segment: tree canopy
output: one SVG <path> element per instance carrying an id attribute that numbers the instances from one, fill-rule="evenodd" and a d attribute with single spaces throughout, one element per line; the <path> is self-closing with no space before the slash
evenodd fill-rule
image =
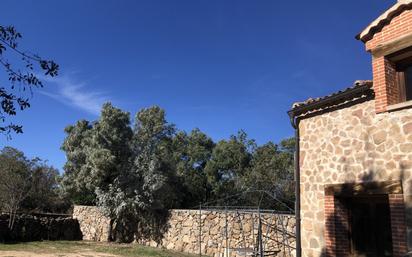
<path id="1" fill-rule="evenodd" d="M 38 158 L 28 159 L 23 152 L 11 147 L 4 147 L 0 152 L 0 211 L 6 212 L 10 215 L 9 224 L 9 228 L 13 229 L 14 218 L 19 211 L 32 212 L 59 212 L 67 210 L 70 204 L 66 199 L 60 197 L 60 190 L 59 183 L 60 177 L 57 170 L 44 162 Z"/>
<path id="2" fill-rule="evenodd" d="M 87 164 L 88 153 L 90 148 L 90 143 L 92 132 L 92 124 L 84 120 L 80 120 L 75 125 L 71 125 L 65 128 L 66 137 L 61 148 L 66 154 L 66 162 L 63 168 L 65 172 L 61 184 L 63 191 L 71 198 L 74 203 L 82 205 L 94 205 L 96 197 L 94 183 L 91 174 L 90 165 Z"/>

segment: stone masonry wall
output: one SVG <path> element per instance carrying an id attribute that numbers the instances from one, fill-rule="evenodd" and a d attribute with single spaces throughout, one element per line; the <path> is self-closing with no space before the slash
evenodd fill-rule
<path id="1" fill-rule="evenodd" d="M 203 255 L 216 256 L 226 256 L 228 251 L 230 256 L 244 256 L 244 249 L 252 249 L 256 242 L 256 238 L 258 231 L 258 213 L 228 211 L 227 214 L 223 211 L 202 211 L 200 216 L 199 210 L 172 210 L 168 223 L 169 229 L 164 235 L 163 240 L 158 243 L 151 241 L 139 241 L 139 243 L 156 247 L 163 247 L 167 249 L 184 252 L 198 254 L 200 246 Z M 277 252 L 277 256 L 294 256 L 295 239 L 294 235 L 295 225 L 295 221 L 294 216 L 290 215 L 273 214 L 265 213 L 261 215 L 262 221 L 263 240 L 265 249 Z M 96 207 L 75 206 L 74 210 L 75 216 L 79 221 L 84 240 L 106 241 L 108 237 L 108 230 L 105 229 L 108 221 L 98 222 L 89 216 L 91 214 L 96 215 Z M 228 241 L 225 240 L 226 222 L 227 218 L 227 225 Z M 290 249 L 293 255 L 288 255 Z M 281 233 L 283 229 L 287 233 Z"/>
<path id="2" fill-rule="evenodd" d="M 90 206 L 74 206 L 73 213 L 73 218 L 78 220 L 80 227 L 80 229 L 83 235 L 83 240 L 98 241 L 108 241 L 109 239 L 110 223 L 110 219 L 104 216 L 101 212 L 98 207 Z"/>
<path id="3" fill-rule="evenodd" d="M 406 217 L 408 240 L 408 246 L 412 246 L 412 153 L 412 109 L 407 109 L 377 114 L 375 112 L 375 101 L 371 100 L 360 104 L 301 120 L 300 125 L 300 132 L 301 196 L 302 234 L 302 251 L 304 257 L 319 257 L 324 251 L 326 246 L 325 237 L 325 215 L 324 211 L 325 203 L 325 185 L 355 182 L 388 181 L 402 181 L 404 201 L 407 210 Z"/>

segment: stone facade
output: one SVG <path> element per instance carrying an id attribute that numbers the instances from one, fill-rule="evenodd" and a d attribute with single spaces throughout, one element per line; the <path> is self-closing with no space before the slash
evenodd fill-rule
<path id="1" fill-rule="evenodd" d="M 83 235 L 83 240 L 98 241 L 108 241 L 109 239 L 110 223 L 110 219 L 104 216 L 98 207 L 90 206 L 81 206 L 75 205 L 73 211 L 73 218 L 79 220 L 80 229 Z"/>
<path id="2" fill-rule="evenodd" d="M 229 256 L 244 256 L 245 249 L 251 250 L 256 242 L 256 238 L 258 231 L 258 213 L 228 211 L 227 213 L 223 211 L 202 211 L 200 215 L 199 210 L 172 210 L 168 223 L 168 231 L 165 233 L 161 242 L 147 241 L 141 240 L 137 243 L 157 247 L 163 247 L 167 249 L 184 252 L 198 254 L 200 246 L 202 255 L 217 256 L 226 256 L 229 251 Z M 294 216 L 290 215 L 262 213 L 262 225 L 264 248 L 276 252 L 278 256 L 294 256 L 295 240 L 294 232 L 295 228 L 295 221 Z M 75 206 L 75 216 L 79 221 L 81 229 L 84 234 L 84 239 L 89 240 L 104 241 L 108 239 L 107 220 L 98 222 L 89 215 L 103 217 L 95 212 L 99 210 L 95 207 Z M 228 239 L 227 242 L 225 234 L 227 230 Z M 283 229 L 287 233 L 280 233 Z M 97 235 L 97 231 L 104 232 Z M 293 255 L 288 255 L 290 251 Z"/>
<path id="3" fill-rule="evenodd" d="M 325 230 L 327 223 L 326 217 L 329 206 L 334 204 L 325 194 L 325 186 L 331 184 L 362 183 L 376 181 L 401 181 L 403 193 L 403 200 L 398 203 L 400 214 L 395 228 L 402 232 L 401 217 L 405 215 L 406 206 L 406 227 L 410 249 L 412 245 L 412 187 L 412 109 L 406 109 L 376 114 L 375 107 L 375 100 L 370 100 L 362 103 L 302 119 L 299 124 L 300 136 L 301 191 L 302 241 L 302 250 L 303 256 L 310 257 L 320 256 L 325 253 L 327 246 L 335 242 L 328 242 L 325 238 L 329 233 Z M 391 234 L 400 237 L 398 242 L 402 242 L 405 233 L 395 233 Z M 335 202 L 335 212 L 337 207 Z M 396 195 L 392 198 L 397 199 Z"/>

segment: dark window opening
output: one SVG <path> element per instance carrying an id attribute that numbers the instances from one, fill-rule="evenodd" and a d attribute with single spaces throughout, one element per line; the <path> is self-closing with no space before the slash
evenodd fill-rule
<path id="1" fill-rule="evenodd" d="M 351 256 L 358 257 L 389 257 L 393 256 L 392 247 L 392 239 L 389 203 L 387 195 L 375 195 L 368 197 L 352 197 L 347 199 L 347 202 L 349 214 L 349 236 L 350 240 Z"/>
<path id="2" fill-rule="evenodd" d="M 398 96 L 400 97 L 399 101 L 402 102 L 412 100 L 412 64 L 408 64 L 410 65 L 404 66 L 403 65 L 401 69 L 397 69 L 398 83 L 400 95 Z"/>
<path id="3" fill-rule="evenodd" d="M 410 65 L 404 70 L 405 82 L 405 93 L 406 99 L 404 100 L 412 100 L 412 65 Z"/>
<path id="4" fill-rule="evenodd" d="M 397 80 L 396 82 L 398 87 L 399 93 L 399 97 L 398 102 L 403 102 L 412 100 L 412 48 L 408 48 L 401 51 L 391 55 L 387 57 L 395 66 L 397 76 Z"/>

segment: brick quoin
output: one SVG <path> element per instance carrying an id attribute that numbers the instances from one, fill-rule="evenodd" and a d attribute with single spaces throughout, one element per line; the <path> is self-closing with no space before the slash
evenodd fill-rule
<path id="1" fill-rule="evenodd" d="M 392 234 L 393 248 L 393 257 L 403 257 L 407 251 L 406 227 L 405 212 L 405 207 L 404 203 L 403 194 L 389 194 L 389 203 L 390 207 L 391 225 Z"/>
<path id="2" fill-rule="evenodd" d="M 325 224 L 325 257 L 329 257 L 336 256 L 335 245 L 336 245 L 335 234 L 335 219 L 334 215 L 335 211 L 334 204 L 334 196 L 332 195 L 326 195 L 324 198 L 324 202 Z"/>
<path id="3" fill-rule="evenodd" d="M 373 58 L 373 76 L 375 96 L 375 107 L 377 113 L 385 112 L 387 110 L 387 106 L 389 105 L 398 103 L 399 99 L 399 89 L 396 82 L 396 73 L 394 64 L 385 57 Z"/>
<path id="4" fill-rule="evenodd" d="M 348 215 L 348 211 L 342 201 L 332 195 L 326 195 L 324 201 L 325 207 L 325 253 L 327 257 L 343 257 L 350 256 L 350 244 L 348 236 L 349 226 Z"/>

